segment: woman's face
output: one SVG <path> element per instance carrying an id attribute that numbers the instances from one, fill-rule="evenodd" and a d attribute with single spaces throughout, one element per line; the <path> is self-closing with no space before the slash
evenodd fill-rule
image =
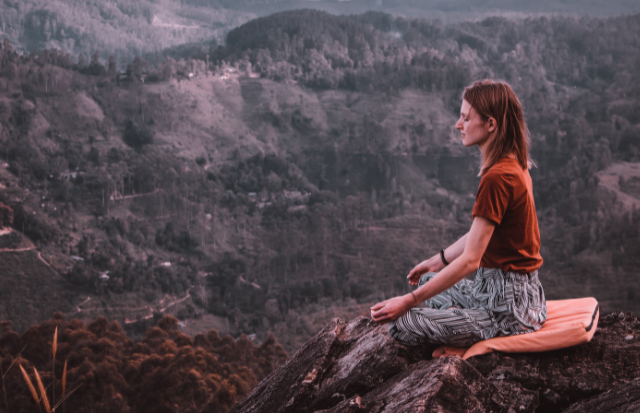
<path id="1" fill-rule="evenodd" d="M 466 146 L 478 145 L 481 149 L 486 142 L 491 132 L 495 131 L 495 120 L 492 118 L 484 122 L 481 117 L 472 107 L 468 101 L 463 100 L 460 113 L 462 114 L 455 126 L 457 130 L 460 130 L 463 143 Z"/>

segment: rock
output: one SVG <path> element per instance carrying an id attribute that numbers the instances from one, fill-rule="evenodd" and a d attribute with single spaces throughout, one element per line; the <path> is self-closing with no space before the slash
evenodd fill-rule
<path id="1" fill-rule="evenodd" d="M 427 412 L 433 411 L 456 412 L 530 412 L 593 411 L 603 410 L 597 406 L 610 406 L 603 409 L 614 411 L 636 411 L 640 398 L 640 381 L 632 381 L 640 375 L 640 343 L 635 340 L 625 340 L 626 336 L 640 330 L 640 322 L 630 313 L 613 313 L 600 317 L 598 330 L 590 343 L 567 349 L 543 353 L 519 354 L 496 353 L 474 357 L 467 361 L 452 356 L 428 361 L 421 357 L 421 349 L 401 346 L 389 337 L 386 326 L 379 326 L 362 316 L 348 323 L 340 319 L 333 320 L 283 365 L 262 381 L 247 397 L 232 408 L 230 412 L 310 412 Z"/>
<path id="2" fill-rule="evenodd" d="M 539 412 L 561 412 L 575 402 L 600 394 L 632 380 L 640 376 L 640 342 L 624 340 L 630 331 L 640 331 L 640 323 L 632 313 L 619 313 L 613 313 L 600 317 L 598 328 L 591 342 L 586 344 L 565 349 L 543 353 L 517 354 L 502 354 L 496 353 L 472 358 L 468 361 L 487 379 L 494 382 L 498 380 L 520 384 L 524 388 L 538 392 L 540 400 Z"/>
<path id="3" fill-rule="evenodd" d="M 241 402 L 234 407 L 230 412 L 310 412 L 330 408 L 342 401 L 358 394 L 364 395 L 407 368 L 414 360 L 410 360 L 407 349 L 392 342 L 384 328 L 370 323 L 368 319 L 362 317 L 348 323 L 340 319 L 333 319 L 323 330 L 310 340 L 285 364 L 264 380 Z"/>
<path id="4" fill-rule="evenodd" d="M 506 389 L 495 386 L 483 377 L 468 363 L 457 357 L 445 357 L 432 361 L 421 361 L 414 364 L 379 387 L 364 396 L 357 395 L 342 402 L 330 409 L 321 411 L 325 413 L 371 412 L 376 413 L 406 413 L 438 411 L 459 412 L 533 412 L 538 403 L 537 393 L 519 388 Z M 509 406 L 518 406 L 515 410 Z"/>
<path id="5" fill-rule="evenodd" d="M 613 389 L 594 397 L 575 403 L 568 409 L 563 412 L 567 413 L 597 412 L 620 413 L 635 413 L 640 411 L 640 379 L 635 379 L 634 381 L 618 386 Z"/>

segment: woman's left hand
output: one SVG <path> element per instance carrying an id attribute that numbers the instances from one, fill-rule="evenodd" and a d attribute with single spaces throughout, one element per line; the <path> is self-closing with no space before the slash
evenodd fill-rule
<path id="1" fill-rule="evenodd" d="M 371 307 L 371 316 L 373 320 L 379 323 L 385 323 L 389 321 L 395 320 L 406 313 L 415 306 L 415 301 L 412 294 L 396 297 L 379 303 Z"/>

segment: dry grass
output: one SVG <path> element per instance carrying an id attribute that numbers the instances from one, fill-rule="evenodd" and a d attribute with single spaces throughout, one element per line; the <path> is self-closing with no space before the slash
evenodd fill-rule
<path id="1" fill-rule="evenodd" d="M 5 411 L 7 412 L 9 411 L 6 387 L 5 378 L 7 374 L 8 374 L 18 358 L 20 357 L 26 348 L 26 344 L 13 360 L 6 372 L 3 369 L 1 361 L 0 364 L 0 373 L 2 381 L 3 398 Z"/>
<path id="2" fill-rule="evenodd" d="M 47 412 L 47 413 L 51 413 L 51 409 L 49 401 L 46 392 L 39 374 L 36 368 L 34 366 L 34 372 L 38 386 L 39 391 L 41 396 L 41 400 L 44 405 Z"/>
<path id="3" fill-rule="evenodd" d="M 65 360 L 64 369 L 63 367 L 62 384 L 62 400 L 66 399 L 65 398 L 66 392 L 66 384 L 67 368 L 67 364 L 68 360 Z M 63 406 L 63 412 L 64 410 L 64 404 Z"/>
<path id="4" fill-rule="evenodd" d="M 36 390 L 27 373 L 21 365 L 20 364 L 20 368 L 25 381 L 27 385 L 34 400 L 40 409 L 40 402 Z"/>
<path id="5" fill-rule="evenodd" d="M 51 403 L 47 395 L 45 386 L 35 366 L 33 367 L 35 380 L 37 385 L 38 391 L 36 389 L 31 379 L 25 369 L 19 364 L 24 379 L 34 400 L 38 406 L 41 412 L 41 403 L 43 404 L 46 412 L 51 413 L 56 411 L 58 407 L 63 406 L 66 399 L 80 387 L 79 385 L 69 392 L 66 392 L 67 366 L 67 360 L 65 360 L 63 372 L 61 380 L 62 388 L 62 393 L 61 397 L 56 404 L 55 393 L 55 357 L 57 350 L 58 327 L 56 325 L 52 346 L 53 361 L 52 366 L 53 379 L 50 385 L 52 388 L 52 394 Z M 5 388 L 4 377 L 7 373 L 3 373 L 2 380 L 4 395 L 5 411 L 9 411 L 6 392 Z M 24 350 L 24 348 L 13 361 L 18 359 Z M 8 372 L 13 365 L 13 362 L 7 371 Z M 40 396 L 37 395 L 39 390 Z"/>
<path id="6" fill-rule="evenodd" d="M 53 379 L 52 392 L 52 400 L 55 401 L 55 357 L 57 349 L 57 344 L 58 328 L 56 325 L 52 346 L 52 375 Z"/>

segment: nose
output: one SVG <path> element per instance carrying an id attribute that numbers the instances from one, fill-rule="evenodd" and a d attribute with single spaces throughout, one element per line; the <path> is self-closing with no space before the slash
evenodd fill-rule
<path id="1" fill-rule="evenodd" d="M 463 128 L 463 124 L 461 119 L 455 124 L 455 128 L 458 130 L 462 130 Z"/>

